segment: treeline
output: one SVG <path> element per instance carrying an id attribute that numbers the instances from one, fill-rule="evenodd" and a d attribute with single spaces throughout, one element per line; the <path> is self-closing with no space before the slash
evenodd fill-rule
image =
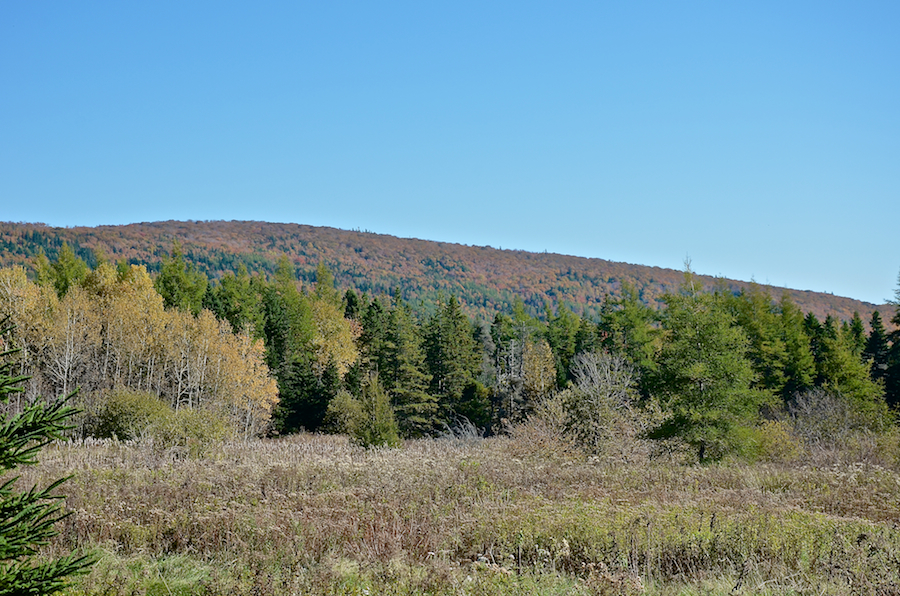
<path id="1" fill-rule="evenodd" d="M 184 258 L 213 281 L 244 266 L 251 275 L 274 276 L 281 254 L 288 256 L 301 283 L 312 286 L 318 263 L 326 263 L 340 286 L 373 296 L 387 294 L 397 287 L 416 312 L 431 315 L 448 295 L 455 295 L 466 314 L 490 322 L 496 312 L 510 312 L 517 299 L 522 301 L 529 315 L 543 317 L 545 304 L 550 303 L 555 311 L 560 305 L 596 321 L 606 296 L 619 297 L 623 285 L 632 284 L 641 295 L 641 300 L 654 308 L 662 307 L 662 295 L 677 291 L 681 278 L 680 271 L 579 257 L 443 243 L 305 225 L 231 221 L 187 222 L 172 221 L 114 226 L 58 228 L 43 225 L 0 222 L 0 266 L 23 265 L 32 272 L 40 253 L 56 261 L 64 242 L 92 268 L 104 258 L 146 266 L 151 275 L 156 275 L 175 238 L 183 243 Z M 785 290 L 804 312 L 814 312 L 820 319 L 831 313 L 840 319 L 850 319 L 854 310 L 868 314 L 875 306 L 852 299 L 809 291 Z M 750 288 L 746 282 L 726 281 L 733 292 Z M 882 316 L 890 317 L 891 308 L 879 306 Z M 715 283 L 714 278 L 700 277 L 707 284 Z"/>
<path id="2" fill-rule="evenodd" d="M 563 306 L 534 317 L 520 301 L 487 324 L 469 319 L 454 296 L 443 297 L 430 315 L 415 311 L 397 292 L 372 296 L 351 289 L 340 293 L 329 270 L 320 264 L 314 284 L 300 284 L 287 257 L 282 258 L 273 276 L 251 275 L 244 266 L 213 282 L 186 261 L 177 243 L 153 280 L 143 267 L 99 261 L 93 269 L 68 246 L 60 247 L 56 261 L 41 260 L 36 282 L 28 281 L 22 268 L 0 270 L 0 309 L 17 324 L 16 341 L 22 346 L 21 371 L 33 374 L 30 394 L 66 392 L 79 385 L 89 396 L 124 388 L 152 393 L 172 407 L 221 411 L 242 433 L 314 431 L 348 432 L 364 444 L 394 444 L 401 438 L 431 435 L 468 424 L 486 433 L 498 433 L 524 421 L 554 398 L 569 412 L 571 426 L 584 436 L 597 432 L 583 425 L 604 408 L 642 420 L 640 432 L 649 439 L 679 439 L 704 459 L 732 451 L 762 423 L 817 404 L 852 413 L 854 424 L 874 430 L 889 426 L 900 397 L 900 337 L 886 332 L 879 311 L 872 313 L 868 332 L 858 312 L 847 322 L 803 313 L 786 295 L 776 300 L 759 286 L 736 294 L 725 287 L 704 289 L 689 270 L 679 291 L 664 295 L 665 308 L 656 311 L 642 302 L 636 290 L 625 285 L 619 298 L 607 298 L 595 319 L 579 316 Z"/>

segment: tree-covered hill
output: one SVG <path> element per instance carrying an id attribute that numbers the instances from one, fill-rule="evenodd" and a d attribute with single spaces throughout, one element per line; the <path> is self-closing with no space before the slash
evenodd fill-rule
<path id="1" fill-rule="evenodd" d="M 521 297 L 531 314 L 541 314 L 546 305 L 565 304 L 576 313 L 595 317 L 606 295 L 618 297 L 623 284 L 633 285 L 645 303 L 658 308 L 662 295 L 677 288 L 682 279 L 681 271 L 549 253 L 539 253 L 402 238 L 374 233 L 294 224 L 227 221 L 170 221 L 113 226 L 60 228 L 28 223 L 0 223 L 0 266 L 22 264 L 30 267 L 43 251 L 52 261 L 65 242 L 91 266 L 101 258 L 145 265 L 153 273 L 178 240 L 186 258 L 211 277 L 218 277 L 244 264 L 250 272 L 273 273 L 282 253 L 292 261 L 301 280 L 311 282 L 320 261 L 333 270 L 338 286 L 379 295 L 399 288 L 406 300 L 429 312 L 440 295 L 456 295 L 467 312 L 485 318 L 498 311 L 509 311 L 515 299 Z M 771 288 L 773 296 L 787 292 L 800 309 L 823 318 L 829 314 L 841 320 L 849 320 L 855 310 L 867 317 L 877 306 L 862 301 L 816 292 Z M 750 286 L 746 282 L 699 276 L 710 287 L 722 282 L 735 291 Z M 887 321 L 893 309 L 884 304 L 879 310 Z"/>

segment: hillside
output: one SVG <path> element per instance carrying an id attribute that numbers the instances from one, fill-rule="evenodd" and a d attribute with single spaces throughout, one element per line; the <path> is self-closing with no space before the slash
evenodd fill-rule
<path id="1" fill-rule="evenodd" d="M 662 295 L 677 288 L 682 278 L 682 271 L 556 254 L 519 251 L 403 238 L 372 233 L 295 224 L 232 221 L 190 222 L 169 221 L 115 226 L 59 228 L 27 223 L 0 223 L 0 265 L 20 264 L 30 266 L 41 250 L 53 260 L 63 243 L 67 243 L 91 265 L 100 257 L 147 265 L 150 271 L 158 270 L 161 259 L 169 253 L 175 240 L 180 242 L 186 257 L 212 278 L 246 265 L 250 272 L 271 273 L 280 256 L 285 253 L 294 263 L 301 281 L 313 282 L 316 265 L 322 261 L 333 271 L 339 287 L 380 294 L 399 287 L 405 299 L 428 310 L 440 295 L 455 294 L 471 314 L 489 318 L 496 311 L 508 310 L 518 296 L 532 313 L 540 313 L 546 304 L 564 303 L 576 312 L 595 316 L 606 295 L 618 296 L 623 283 L 634 284 L 647 304 L 658 306 Z M 786 291 L 804 312 L 814 312 L 820 319 L 829 314 L 847 320 L 858 310 L 866 321 L 877 305 L 835 295 L 792 289 L 770 288 L 776 298 Z M 723 283 L 736 292 L 751 285 L 745 282 L 700 276 L 705 284 Z M 882 305 L 877 307 L 888 321 L 893 307 Z"/>

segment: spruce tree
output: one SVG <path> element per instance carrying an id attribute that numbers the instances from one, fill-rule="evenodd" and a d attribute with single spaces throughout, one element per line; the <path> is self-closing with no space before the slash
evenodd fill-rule
<path id="1" fill-rule="evenodd" d="M 657 366 L 656 361 L 659 345 L 658 314 L 641 301 L 639 292 L 631 284 L 623 283 L 620 299 L 607 299 L 602 306 L 598 328 L 602 346 L 609 353 L 622 356 L 635 367 L 638 373 L 640 393 L 645 396 L 649 394 L 649 384 Z"/>
<path id="2" fill-rule="evenodd" d="M 801 311 L 785 292 L 782 296 L 779 306 L 781 321 L 782 337 L 785 347 L 786 357 L 784 369 L 785 384 L 781 393 L 786 404 L 795 393 L 803 391 L 812 387 L 814 383 L 816 373 L 815 362 L 811 348 L 810 339 L 805 330 L 805 322 Z"/>
<path id="3" fill-rule="evenodd" d="M 883 379 L 885 375 L 888 365 L 889 343 L 887 334 L 879 311 L 875 310 L 872 315 L 870 323 L 871 328 L 863 355 L 863 359 L 872 361 L 871 375 L 873 380 Z"/>
<path id="4" fill-rule="evenodd" d="M 891 345 L 888 352 L 884 378 L 885 384 L 885 394 L 887 402 L 891 407 L 896 407 L 900 406 L 900 278 L 898 278 L 898 286 L 892 303 L 896 309 L 891 321 L 894 325 L 895 329 L 890 335 Z"/>
<path id="5" fill-rule="evenodd" d="M 426 363 L 432 376 L 430 393 L 437 396 L 440 400 L 444 423 L 454 423 L 461 415 L 477 425 L 484 425 L 490 420 L 490 403 L 484 390 L 476 381 L 481 362 L 478 343 L 474 340 L 472 325 L 459 306 L 455 296 L 451 296 L 443 307 L 439 308 L 427 325 L 425 336 Z"/>
<path id="6" fill-rule="evenodd" d="M 854 311 L 852 319 L 848 322 L 845 322 L 845 326 L 842 326 L 842 331 L 845 335 L 845 337 L 851 350 L 856 356 L 861 358 L 866 346 L 867 341 L 864 324 L 858 311 Z"/>
<path id="7" fill-rule="evenodd" d="M 163 298 L 165 306 L 169 308 L 174 307 L 198 315 L 202 307 L 208 284 L 208 278 L 192 264 L 186 264 L 180 244 L 176 240 L 174 244 L 171 256 L 163 260 L 160 272 L 154 283 L 157 290 Z"/>
<path id="8" fill-rule="evenodd" d="M 788 354 L 782 327 L 782 320 L 769 294 L 753 283 L 749 291 L 744 291 L 738 296 L 727 299 L 733 304 L 733 310 L 737 323 L 745 332 L 750 342 L 748 354 L 757 377 L 756 386 L 775 395 L 782 395 L 787 381 L 785 370 L 787 366 Z"/>
<path id="9" fill-rule="evenodd" d="M 425 355 L 420 337 L 409 308 L 404 302 L 399 301 L 389 313 L 383 351 L 382 367 L 379 373 L 385 388 L 391 395 L 395 414 L 400 427 L 405 436 L 416 437 L 428 434 L 436 429 L 438 418 L 438 405 L 437 398 L 427 392 L 430 377 L 425 371 Z"/>
<path id="10" fill-rule="evenodd" d="M 63 478 L 42 489 L 34 487 L 24 492 L 17 491 L 15 486 L 17 477 L 5 477 L 0 487 L 0 596 L 51 594 L 60 591 L 65 585 L 67 577 L 84 571 L 95 561 L 91 555 L 79 556 L 74 554 L 48 561 L 34 562 L 38 549 L 58 533 L 54 526 L 69 515 L 62 510 L 56 490 L 67 479 Z M 69 420 L 77 411 L 67 404 L 68 398 L 62 398 L 48 404 L 36 402 L 17 415 L 7 418 L 0 427 L 0 467 L 6 475 L 20 465 L 33 465 L 40 450 L 52 440 L 61 438 L 61 433 L 70 428 Z M 0 352 L 0 401 L 6 402 L 10 394 L 24 391 L 20 385 L 28 378 L 14 375 L 10 357 L 15 351 Z"/>
<path id="11" fill-rule="evenodd" d="M 763 393 L 751 387 L 756 378 L 747 354 L 751 345 L 744 331 L 734 324 L 734 320 L 720 296 L 701 293 L 694 290 L 689 270 L 681 294 L 665 296 L 667 307 L 663 314 L 664 341 L 660 354 L 656 387 L 667 417 L 650 435 L 654 438 L 678 437 L 696 449 L 700 461 L 721 456 L 740 445 L 738 428 L 754 424 L 765 398 Z"/>

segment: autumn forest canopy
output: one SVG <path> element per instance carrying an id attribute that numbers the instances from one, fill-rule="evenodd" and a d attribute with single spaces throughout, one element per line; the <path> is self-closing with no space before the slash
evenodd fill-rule
<path id="1" fill-rule="evenodd" d="M 298 280 L 296 267 L 283 255 L 272 273 L 250 272 L 244 263 L 212 280 L 187 258 L 177 241 L 152 275 L 143 265 L 97 257 L 90 264 L 66 244 L 52 258 L 38 257 L 31 273 L 21 266 L 0 268 L 0 315 L 15 326 L 2 340 L 17 349 L 16 370 L 32 379 L 7 408 L 14 410 L 38 398 L 79 391 L 74 399 L 82 411 L 74 433 L 86 437 L 146 438 L 189 446 L 204 441 L 305 431 L 347 433 L 362 445 L 398 445 L 400 440 L 452 432 L 505 433 L 530 420 L 550 420 L 582 450 L 603 454 L 625 435 L 663 446 L 679 444 L 701 460 L 757 451 L 791 423 L 792 432 L 834 436 L 828 425 L 839 417 L 842 427 L 873 434 L 892 430 L 900 397 L 900 336 L 888 331 L 879 309 L 842 320 L 802 311 L 787 293 L 775 296 L 754 284 L 737 291 L 723 283 L 707 287 L 688 267 L 679 286 L 659 296 L 660 308 L 650 308 L 637 288 L 624 283 L 618 296 L 606 296 L 595 311 L 576 312 L 563 303 L 535 312 L 519 300 L 487 317 L 471 318 L 453 293 L 441 294 L 429 307 L 405 301 L 401 290 L 373 293 L 340 286 L 329 268 L 320 263 L 312 280 Z M 900 325 L 900 308 L 893 315 L 893 326 Z"/>

